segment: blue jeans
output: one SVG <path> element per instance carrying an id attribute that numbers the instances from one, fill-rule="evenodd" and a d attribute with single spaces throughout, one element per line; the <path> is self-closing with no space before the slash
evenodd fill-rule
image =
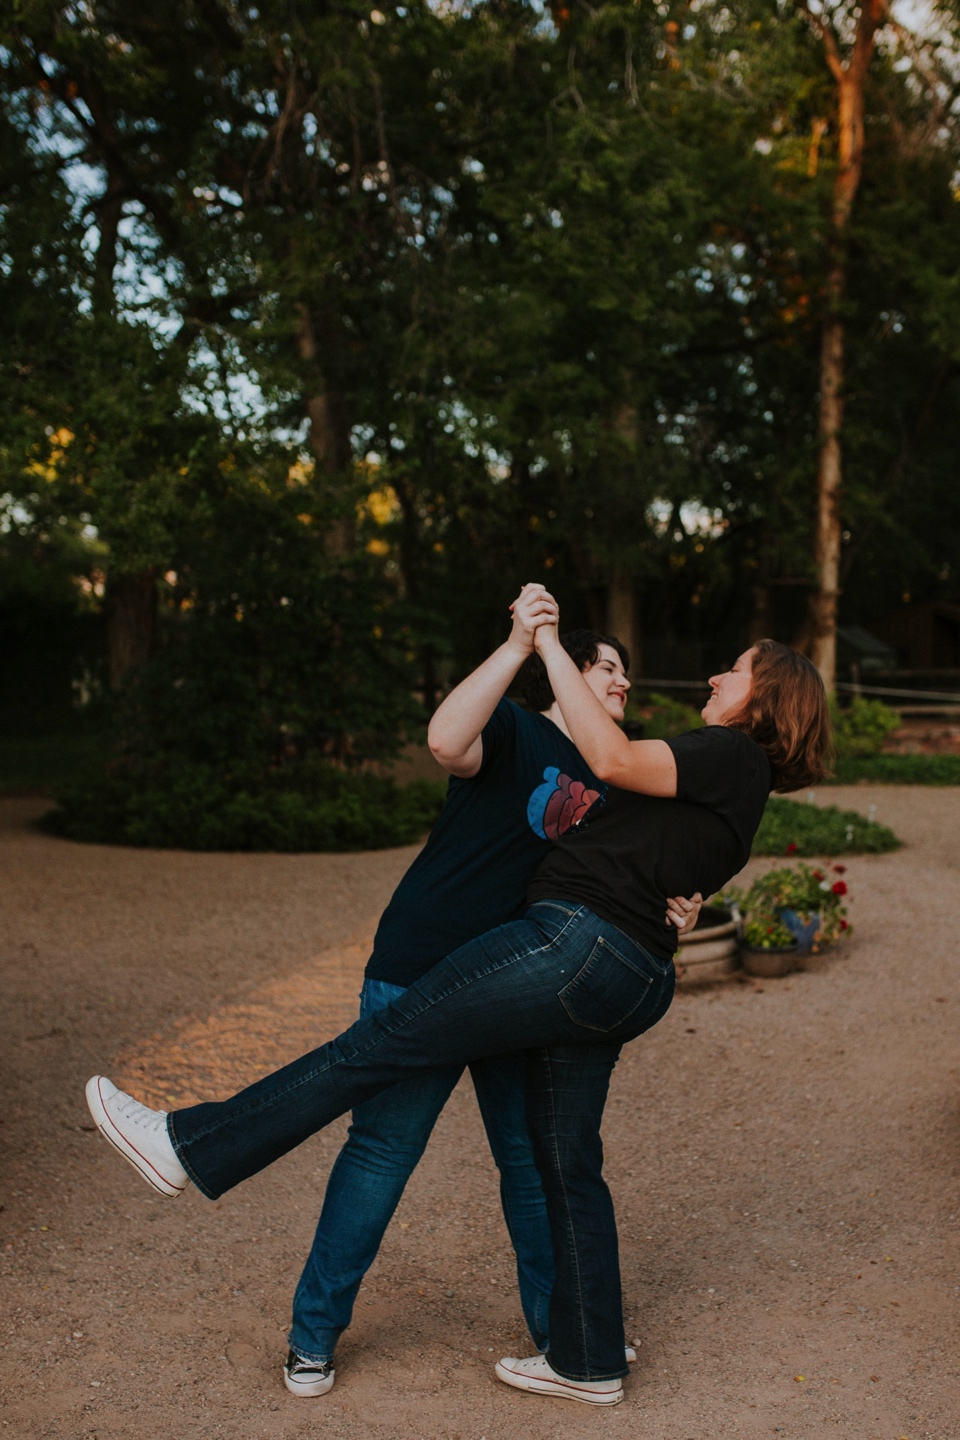
<path id="1" fill-rule="evenodd" d="M 422 1155 L 439 1114 L 463 1071 L 461 1064 L 428 1069 L 385 1090 L 355 1108 L 348 1137 L 331 1170 L 313 1244 L 294 1297 L 290 1347 L 309 1360 L 331 1360 L 341 1332 L 349 1326 L 360 1283 L 374 1259 L 409 1178 Z M 523 1052 L 472 1062 L 470 1071 L 490 1146 L 500 1174 L 500 1195 L 507 1227 L 515 1251 L 522 1309 L 536 1347 L 546 1349 L 548 1309 L 554 1274 L 550 1229 L 544 1196 L 526 1123 Z M 361 1020 L 404 995 L 404 987 L 368 978 L 360 994 Z"/>
<path id="2" fill-rule="evenodd" d="M 350 1108 L 414 1073 L 526 1048 L 528 1120 L 550 1218 L 556 1278 L 549 1310 L 550 1362 L 559 1373 L 573 1380 L 616 1378 L 625 1374 L 616 1231 L 610 1198 L 603 1180 L 599 1128 L 610 1075 L 622 1044 L 650 1028 L 668 1009 L 675 985 L 672 960 L 654 956 L 584 906 L 559 900 L 537 902 L 522 919 L 492 931 L 454 952 L 388 1006 L 357 1022 L 340 1036 L 225 1101 L 198 1105 L 169 1115 L 169 1132 L 180 1159 L 198 1188 L 211 1199 L 254 1174 Z"/>

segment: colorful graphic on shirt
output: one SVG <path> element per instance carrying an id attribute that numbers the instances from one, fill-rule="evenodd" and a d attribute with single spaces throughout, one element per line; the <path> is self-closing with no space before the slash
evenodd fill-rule
<path id="1" fill-rule="evenodd" d="M 535 833 L 543 839 L 555 840 L 581 821 L 599 796 L 600 792 L 586 787 L 582 782 L 575 780 L 551 766 L 544 769 L 544 782 L 533 791 L 528 803 L 527 812 L 528 822 Z"/>

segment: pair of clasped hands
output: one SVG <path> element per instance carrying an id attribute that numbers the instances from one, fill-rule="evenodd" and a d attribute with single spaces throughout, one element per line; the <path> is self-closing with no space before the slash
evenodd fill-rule
<path id="1" fill-rule="evenodd" d="M 559 607 L 553 596 L 541 584 L 529 583 L 523 586 L 519 595 L 509 608 L 513 619 L 511 640 L 523 645 L 529 654 L 559 640 Z M 667 899 L 666 924 L 675 926 L 679 933 L 685 933 L 695 928 L 703 902 L 701 893 L 696 892 L 693 897 L 672 897 Z"/>
<path id="2" fill-rule="evenodd" d="M 558 638 L 559 608 L 555 599 L 541 584 L 529 583 L 523 586 L 518 598 L 509 606 L 513 621 L 511 640 L 522 644 L 528 652 L 541 649 L 552 640 Z"/>

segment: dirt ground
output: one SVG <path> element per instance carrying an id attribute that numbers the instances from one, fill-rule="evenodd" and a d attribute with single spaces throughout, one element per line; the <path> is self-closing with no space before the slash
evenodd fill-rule
<path id="1" fill-rule="evenodd" d="M 857 788 L 816 797 L 876 813 L 909 843 L 901 853 L 850 861 L 852 940 L 783 981 L 733 981 L 680 996 L 664 1023 L 627 1049 L 616 1074 L 604 1134 L 620 1225 L 628 1334 L 641 1348 L 623 1405 L 607 1410 L 525 1396 L 494 1381 L 494 1358 L 527 1351 L 494 1176 L 471 1091 L 459 1087 L 401 1206 L 338 1354 L 338 1383 L 326 1398 L 290 1398 L 279 1378 L 290 1300 L 344 1126 L 337 1125 L 215 1205 L 193 1192 L 174 1202 L 157 1198 L 90 1128 L 81 1087 L 95 1069 L 168 1106 L 228 1091 L 349 1022 L 375 918 L 415 850 L 344 856 L 193 855 L 80 846 L 39 835 L 28 826 L 44 802 L 24 799 L 0 802 L 0 958 L 3 966 L 2 1295 L 0 1433 L 18 1437 L 292 1440 L 321 1433 L 330 1440 L 500 1440 L 642 1435 L 645 1440 L 822 1440 L 955 1440 L 960 1433 L 958 1361 L 960 1109 L 958 890 L 960 789 Z"/>

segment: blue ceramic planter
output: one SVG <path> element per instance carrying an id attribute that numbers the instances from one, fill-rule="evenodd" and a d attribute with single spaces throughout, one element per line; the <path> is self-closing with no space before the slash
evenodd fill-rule
<path id="1" fill-rule="evenodd" d="M 791 909 L 783 909 L 778 912 L 780 920 L 796 939 L 798 949 L 802 952 L 806 953 L 810 951 L 813 945 L 815 937 L 821 926 L 821 917 L 819 913 L 812 913 L 808 917 Z"/>

